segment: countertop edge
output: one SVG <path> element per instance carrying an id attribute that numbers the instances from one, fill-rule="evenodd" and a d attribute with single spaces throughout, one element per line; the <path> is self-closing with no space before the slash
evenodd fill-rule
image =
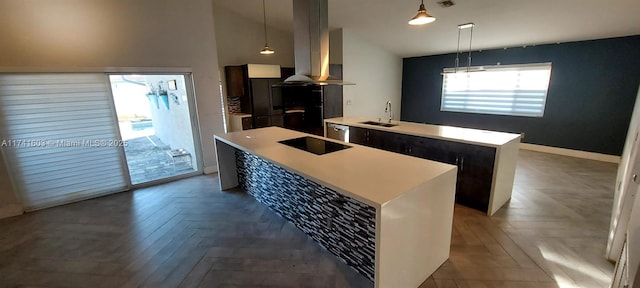
<path id="1" fill-rule="evenodd" d="M 312 180 L 337 192 L 344 195 L 355 199 L 373 207 L 379 210 L 387 203 L 400 196 L 399 195 L 381 203 L 365 198 L 341 188 L 337 187 L 322 180 L 295 169 L 283 163 L 274 160 L 249 149 L 231 141 L 227 139 L 214 135 L 214 141 L 218 140 L 224 143 L 242 151 L 256 155 L 268 162 L 278 166 L 291 172 L 295 173 L 308 179 Z M 332 141 L 338 143 L 338 141 Z"/>
<path id="2" fill-rule="evenodd" d="M 358 122 L 371 121 L 376 121 L 368 118 L 346 117 L 339 117 L 337 118 L 332 118 L 324 119 L 324 123 L 331 123 L 336 124 L 376 130 L 388 132 L 422 137 L 438 139 L 462 143 L 498 148 L 522 137 L 520 134 L 511 133 L 469 128 L 441 125 L 428 124 L 391 120 L 392 124 L 396 123 L 399 126 L 387 127 L 363 124 Z M 403 123 L 410 125 L 425 125 L 425 127 L 433 126 L 434 127 L 452 127 L 460 129 L 467 129 L 478 132 L 488 132 L 492 133 L 509 134 L 513 136 L 507 140 L 499 144 L 495 143 L 491 143 L 480 141 L 475 141 L 464 139 L 448 137 L 444 137 L 440 135 L 436 135 L 429 133 L 420 133 L 412 131 L 408 131 L 394 128 L 401 127 Z"/>
<path id="3" fill-rule="evenodd" d="M 322 185 L 332 189 L 343 195 L 350 197 L 367 204 L 377 209 L 381 209 L 384 205 L 393 201 L 412 189 L 432 180 L 452 170 L 457 169 L 455 166 L 444 163 L 437 162 L 438 165 L 450 166 L 448 170 L 442 171 L 439 175 L 429 179 L 426 179 L 418 185 L 416 185 L 408 190 L 391 197 L 385 197 L 383 201 L 378 201 L 361 196 L 356 193 L 351 192 L 346 189 L 336 186 L 307 173 L 305 173 L 286 164 L 266 156 L 258 152 L 234 142 L 219 135 L 214 135 L 213 139 L 214 141 L 218 140 L 232 147 L 248 153 L 256 155 L 269 162 L 306 178 L 314 181 Z M 342 143 L 341 141 L 316 135 L 312 135 L 310 136 L 321 138 L 325 140 L 337 143 Z M 362 149 L 372 149 L 378 151 L 378 149 L 352 143 L 349 143 L 349 145 L 357 146 Z M 386 153 L 391 153 L 393 152 L 380 151 Z M 307 134 L 299 132 L 297 133 Z"/>

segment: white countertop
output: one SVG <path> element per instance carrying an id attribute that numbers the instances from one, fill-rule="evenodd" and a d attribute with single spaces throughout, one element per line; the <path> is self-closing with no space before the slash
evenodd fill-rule
<path id="1" fill-rule="evenodd" d="M 394 153 L 349 143 L 350 148 L 322 155 L 318 155 L 278 143 L 278 141 L 306 136 L 310 136 L 342 144 L 342 142 L 322 137 L 276 127 L 263 128 L 215 135 L 215 139 L 228 144 L 236 148 L 256 155 L 281 167 L 319 183 L 377 208 L 409 191 L 443 174 L 456 168 L 455 166 Z"/>
<path id="2" fill-rule="evenodd" d="M 520 134 L 508 133 L 459 127 L 436 125 L 399 121 L 392 121 L 391 124 L 398 124 L 398 126 L 391 127 L 387 127 L 364 124 L 359 122 L 372 121 L 378 121 L 372 119 L 349 117 L 340 117 L 338 118 L 325 119 L 325 122 L 385 131 L 405 134 L 453 141 L 479 145 L 483 146 L 498 147 L 520 138 Z M 388 123 L 383 118 L 382 123 Z"/>
<path id="3" fill-rule="evenodd" d="M 251 117 L 252 115 L 253 114 L 241 113 L 229 113 L 230 116 L 243 118 L 247 117 Z"/>

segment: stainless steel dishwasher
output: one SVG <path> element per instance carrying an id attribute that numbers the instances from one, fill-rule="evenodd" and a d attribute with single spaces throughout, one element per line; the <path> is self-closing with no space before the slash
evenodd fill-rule
<path id="1" fill-rule="evenodd" d="M 326 133 L 327 137 L 328 138 L 349 142 L 349 126 L 342 125 L 331 123 L 327 123 Z"/>

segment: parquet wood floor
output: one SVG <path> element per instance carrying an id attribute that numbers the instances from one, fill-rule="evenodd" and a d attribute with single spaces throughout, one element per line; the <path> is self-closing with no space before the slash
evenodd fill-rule
<path id="1" fill-rule="evenodd" d="M 244 193 L 219 192 L 216 176 L 199 176 L 170 183 L 43 210 L 16 217 L 0 220 L 0 287 L 370 287 L 370 283 L 310 240 L 304 234 Z M 608 287 L 614 266 L 603 258 L 611 210 L 616 168 L 613 164 L 521 150 L 512 201 L 492 217 L 462 206 L 456 206 L 450 259 L 423 283 L 422 287 Z"/>

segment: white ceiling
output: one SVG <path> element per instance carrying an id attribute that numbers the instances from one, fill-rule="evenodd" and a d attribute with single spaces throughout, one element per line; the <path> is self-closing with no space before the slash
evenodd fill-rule
<path id="1" fill-rule="evenodd" d="M 422 26 L 410 26 L 406 22 L 417 13 L 420 0 L 329 0 L 329 27 L 334 28 L 343 28 L 348 29 L 390 51 L 404 57 L 439 54 L 451 52 L 455 52 L 457 44 L 457 24 L 475 22 L 472 49 L 477 50 L 605 38 L 640 34 L 640 0 L 452 0 L 456 5 L 449 8 L 443 8 L 438 5 L 436 0 L 426 0 L 425 4 L 428 12 L 437 18 L 435 22 Z M 266 0 L 268 26 L 287 31 L 292 31 L 292 0 Z M 223 6 L 239 14 L 258 22 L 262 23 L 262 0 L 213 0 L 213 4 Z M 468 48 L 468 34 L 462 34 L 461 47 Z"/>

